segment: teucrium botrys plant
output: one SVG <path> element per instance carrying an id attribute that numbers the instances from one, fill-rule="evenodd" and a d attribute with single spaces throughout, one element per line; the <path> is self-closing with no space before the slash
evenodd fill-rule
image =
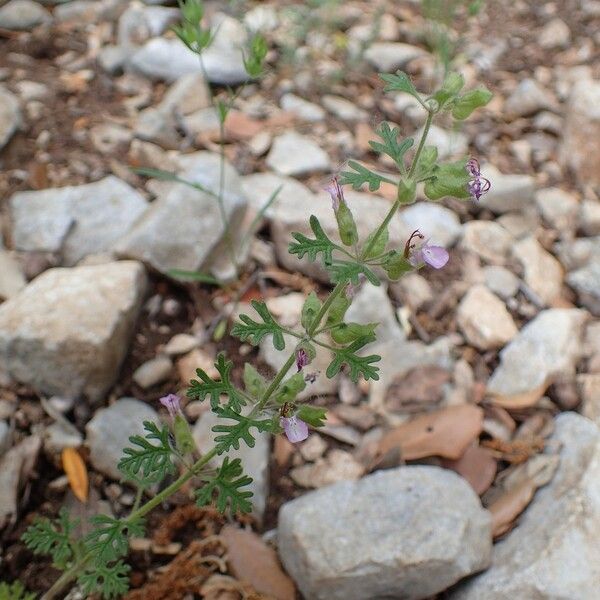
<path id="1" fill-rule="evenodd" d="M 424 184 L 424 194 L 433 201 L 448 196 L 478 199 L 489 187 L 489 182 L 482 177 L 476 159 L 440 164 L 436 148 L 426 144 L 431 123 L 442 111 L 461 121 L 490 100 L 490 93 L 483 89 L 462 93 L 463 77 L 451 72 L 441 88 L 429 97 L 422 97 L 404 72 L 382 76 L 388 91 L 407 93 L 416 98 L 427 112 L 426 124 L 416 145 L 412 138 L 399 140 L 399 130 L 383 123 L 377 133 L 382 140 L 370 143 L 375 152 L 387 154 L 397 166 L 398 177 L 381 175 L 354 161 L 329 187 L 340 240 L 331 239 L 314 215 L 308 218 L 312 234 L 294 233 L 288 251 L 299 258 L 320 262 L 335 286 L 324 300 L 313 293 L 306 298 L 301 315 L 301 331 L 290 330 L 278 323 L 264 302 L 252 302 L 255 315 L 243 315 L 232 329 L 232 335 L 255 346 L 268 337 L 278 351 L 289 353 L 286 362 L 271 380 L 263 376 L 247 362 L 241 388 L 231 378 L 233 363 L 219 353 L 215 365 L 220 377 L 214 379 L 199 368 L 186 394 L 192 399 L 207 400 L 220 421 L 212 428 L 216 435 L 213 449 L 200 456 L 179 406 L 179 397 L 171 395 L 160 400 L 170 413 L 170 425 L 145 422 L 146 436 L 132 436 L 119 465 L 124 478 L 139 489 L 138 500 L 128 517 L 119 519 L 99 515 L 91 520 L 94 528 L 83 540 L 72 540 L 73 523 L 63 511 L 57 521 L 37 520 L 27 531 L 23 539 L 34 552 L 51 554 L 56 566 L 66 571 L 43 598 L 54 599 L 69 583 L 77 579 L 86 594 L 99 590 L 105 598 L 116 597 L 128 590 L 128 566 L 124 561 L 130 535 L 144 535 L 144 517 L 193 478 L 197 482 L 196 503 L 201 506 L 215 502 L 220 511 L 251 511 L 251 493 L 245 488 L 252 480 L 243 474 L 240 459 L 231 460 L 226 453 L 243 445 L 254 447 L 256 433 L 286 434 L 293 443 L 306 438 L 309 428 L 323 426 L 326 410 L 297 401 L 298 394 L 315 380 L 309 368 L 319 345 L 332 353 L 326 375 L 331 378 L 344 369 L 355 383 L 361 378 L 378 380 L 378 356 L 364 351 L 376 338 L 377 323 L 361 324 L 344 320 L 357 287 L 366 281 L 379 286 L 382 274 L 393 281 L 426 264 L 440 269 L 448 260 L 447 250 L 431 244 L 416 230 L 401 247 L 390 246 L 388 226 L 400 207 L 415 202 L 417 184 Z M 382 223 L 363 239 L 341 187 L 346 184 L 376 191 L 383 182 L 394 183 L 398 193 Z M 141 498 L 169 476 L 173 481 L 143 504 Z M 214 469 L 212 461 L 219 456 L 220 467 Z"/>

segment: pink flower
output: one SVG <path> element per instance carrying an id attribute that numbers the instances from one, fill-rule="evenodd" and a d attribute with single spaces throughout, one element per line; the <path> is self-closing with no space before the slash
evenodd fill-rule
<path id="1" fill-rule="evenodd" d="M 342 188 L 339 183 L 337 177 L 334 177 L 330 183 L 325 187 L 325 191 L 326 191 L 331 195 L 333 209 L 336 214 L 340 207 L 340 203 L 344 203 L 345 201 Z"/>
<path id="2" fill-rule="evenodd" d="M 308 438 L 308 425 L 302 420 L 294 415 L 290 417 L 280 417 L 280 424 L 283 428 L 286 436 L 290 442 L 295 443 L 303 441 Z"/>
<path id="3" fill-rule="evenodd" d="M 170 394 L 166 396 L 159 399 L 160 402 L 168 411 L 171 418 L 174 419 L 177 414 L 181 414 L 180 397 L 174 394 Z"/>
<path id="4" fill-rule="evenodd" d="M 416 229 L 405 244 L 404 255 L 409 261 L 411 265 L 418 267 L 424 264 L 427 264 L 436 269 L 440 269 L 446 265 L 449 259 L 449 255 L 446 249 L 440 246 L 431 245 L 428 240 L 423 241 L 425 237 Z M 415 238 L 422 241 L 417 243 L 412 243 Z"/>
<path id="5" fill-rule="evenodd" d="M 310 361 L 307 353 L 302 347 L 296 352 L 296 361 L 297 371 L 300 372 L 304 366 L 308 365 Z"/>
<path id="6" fill-rule="evenodd" d="M 480 166 L 478 160 L 475 158 L 470 158 L 467 162 L 466 167 L 467 173 L 470 175 L 471 179 L 467 184 L 467 189 L 472 198 L 477 201 L 481 198 L 482 195 L 488 192 L 491 187 L 491 182 L 486 178 L 481 176 Z"/>

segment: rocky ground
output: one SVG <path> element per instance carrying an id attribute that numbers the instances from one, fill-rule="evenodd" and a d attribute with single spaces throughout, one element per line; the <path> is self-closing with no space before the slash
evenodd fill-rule
<path id="1" fill-rule="evenodd" d="M 249 360 L 265 373 L 283 361 L 269 343 L 257 349 L 214 334 L 223 320 L 259 296 L 291 328 L 298 324 L 304 293 L 327 289 L 322 272 L 286 253 L 291 231 L 306 231 L 308 214 L 317 214 L 327 231 L 336 227 L 323 185 L 350 157 L 385 170 L 367 144 L 380 120 L 395 122 L 406 136 L 422 127 L 425 115 L 405 97 L 384 96 L 376 72 L 404 68 L 422 90 L 431 90 L 439 71 L 429 27 L 417 1 L 209 2 L 207 13 L 218 34 L 205 59 L 207 82 L 196 61 L 170 31 L 179 11 L 162 3 L 121 0 L 0 0 L 0 539 L 0 580 L 21 579 L 31 591 L 44 592 L 58 575 L 49 562 L 30 553 L 18 539 L 35 515 L 55 516 L 63 505 L 82 518 L 98 512 L 123 515 L 134 502 L 134 491 L 120 482 L 116 464 L 129 435 L 141 431 L 141 421 L 165 418 L 157 399 L 184 388 L 198 366 L 209 370 L 217 352 L 224 349 L 235 364 L 235 377 Z M 194 508 L 186 491 L 152 514 L 147 537 L 131 541 L 131 599 L 226 598 L 323 599 L 595 599 L 600 585 L 600 308 L 600 2 L 592 0 L 489 2 L 474 19 L 461 14 L 453 26 L 454 60 L 470 85 L 485 83 L 496 97 L 459 131 L 440 124 L 431 134 L 444 156 L 476 155 L 493 188 L 479 203 L 418 203 L 402 211 L 390 230 L 399 244 L 416 228 L 451 252 L 447 269 L 411 275 L 386 289 L 364 286 L 351 308 L 353 321 L 382 323 L 374 351 L 382 355 L 382 380 L 356 387 L 344 375 L 329 381 L 322 373 L 310 390 L 329 411 L 327 426 L 299 445 L 265 438 L 238 452 L 254 482 L 254 515 L 231 524 L 213 511 Z M 224 247 L 220 214 L 211 196 L 180 184 L 136 175 L 133 167 L 165 168 L 218 191 L 218 125 L 207 86 L 218 94 L 245 81 L 240 42 L 257 29 L 269 39 L 268 74 L 242 90 L 227 121 L 225 211 L 236 230 L 235 245 L 242 267 L 237 279 Z M 360 227 L 369 232 L 387 210 L 392 191 L 382 188 L 378 194 L 347 192 Z M 75 447 L 86 463 L 91 487 L 86 504 L 76 499 L 62 468 L 61 454 Z M 184 406 L 201 450 L 211 445 L 212 414 L 197 402 Z M 182 284 L 168 275 L 172 268 L 210 272 L 230 285 Z M 280 186 L 276 200 L 261 218 L 259 210 Z"/>

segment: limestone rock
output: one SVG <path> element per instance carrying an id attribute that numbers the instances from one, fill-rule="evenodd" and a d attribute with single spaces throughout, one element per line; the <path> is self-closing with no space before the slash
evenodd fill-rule
<path id="1" fill-rule="evenodd" d="M 482 509 L 478 498 L 466 482 L 453 472 L 429 466 L 411 466 L 377 472 L 358 481 L 341 482 L 307 494 L 283 505 L 279 513 L 278 545 L 283 564 L 295 580 L 305 597 L 317 600 L 363 600 L 367 598 L 402 598 L 408 600 L 425 599 L 445 589 L 463 577 L 488 567 L 491 551 L 491 520 L 488 512 Z"/>
<path id="2" fill-rule="evenodd" d="M 146 200 L 135 190 L 122 180 L 110 175 L 99 181 L 90 184 L 16 193 L 9 199 L 15 248 L 22 251 L 61 252 L 64 264 L 72 266 L 87 255 L 110 251 L 113 244 L 128 231 L 148 207 Z"/>
<path id="3" fill-rule="evenodd" d="M 496 296 L 484 285 L 476 285 L 469 290 L 459 305 L 457 313 L 457 322 L 469 342 L 481 350 L 486 350 L 503 346 L 517 335 L 518 331 L 513 319 L 502 301 Z"/>
<path id="4" fill-rule="evenodd" d="M 600 431 L 594 423 L 575 413 L 566 412 L 555 419 L 555 431 L 549 441 L 549 448 L 561 448 L 559 466 L 551 482 L 537 492 L 531 504 L 520 517 L 518 526 L 494 546 L 492 564 L 488 570 L 460 586 L 450 596 L 450 600 L 503 600 L 507 598 L 522 600 L 592 599 L 596 597 L 600 583 L 600 551 L 597 541 L 597 531 L 600 524 Z"/>
<path id="5" fill-rule="evenodd" d="M 129 437 L 135 435 L 145 436 L 143 422 L 148 421 L 160 423 L 158 415 L 154 409 L 145 403 L 132 398 L 122 398 L 107 408 L 99 409 L 86 427 L 86 443 L 90 450 L 90 460 L 97 470 L 117 480 L 122 479 L 123 474 L 118 470 L 117 466 L 123 454 L 122 450 L 130 446 Z"/>
<path id="6" fill-rule="evenodd" d="M 304 99 L 291 93 L 287 93 L 282 96 L 280 103 L 283 110 L 293 113 L 299 118 L 305 121 L 314 122 L 323 121 L 325 117 L 325 110 L 320 106 Z"/>
<path id="7" fill-rule="evenodd" d="M 31 0 L 12 0 L 0 8 L 0 27 L 11 30 L 28 30 L 40 25 L 52 22 L 52 17 L 48 11 L 38 3 Z"/>
<path id="8" fill-rule="evenodd" d="M 489 263 L 494 264 L 502 264 L 505 262 L 513 241 L 512 237 L 506 229 L 494 221 L 475 221 L 466 222 L 463 226 L 463 234 L 461 242 L 462 247 L 476 254 Z"/>
<path id="9" fill-rule="evenodd" d="M 57 268 L 46 271 L 13 298 L 0 305 L 0 369 L 13 379 L 30 385 L 42 393 L 71 397 L 84 395 L 93 400 L 100 399 L 116 379 L 142 302 L 146 280 L 143 268 L 139 263 L 129 261 L 68 269 Z"/>
<path id="10" fill-rule="evenodd" d="M 501 361 L 488 383 L 488 391 L 492 394 L 507 396 L 528 393 L 548 385 L 552 380 L 560 375 L 572 375 L 581 352 L 582 331 L 587 317 L 586 311 L 577 309 L 548 309 L 539 313 L 537 317 L 526 325 L 512 342 L 501 351 L 500 356 Z"/>
<path id="11" fill-rule="evenodd" d="M 539 210 L 544 220 L 554 228 L 562 232 L 572 230 L 575 226 L 579 210 L 579 204 L 573 195 L 559 188 L 547 188 L 538 191 L 536 194 L 536 202 Z"/>
<path id="12" fill-rule="evenodd" d="M 10 253 L 5 251 L 0 248 L 0 300 L 5 300 L 14 296 L 18 293 L 25 287 L 26 283 L 25 277 L 19 264 Z"/>
<path id="13" fill-rule="evenodd" d="M 504 111 L 509 117 L 514 118 L 531 115 L 543 109 L 547 109 L 552 107 L 552 102 L 550 101 L 548 92 L 541 87 L 534 79 L 525 79 L 519 83 L 517 87 L 507 100 L 504 106 Z"/>
<path id="14" fill-rule="evenodd" d="M 281 175 L 298 176 L 320 171 L 326 171 L 330 169 L 330 161 L 327 153 L 309 138 L 293 131 L 288 131 L 274 139 L 271 150 L 266 159 L 267 166 Z"/>
<path id="15" fill-rule="evenodd" d="M 365 59 L 379 71 L 389 73 L 395 72 L 396 70 L 404 68 L 411 60 L 426 54 L 422 49 L 405 43 L 389 42 L 378 42 L 372 44 L 364 53 Z"/>
<path id="16" fill-rule="evenodd" d="M 490 191 L 483 196 L 480 201 L 480 205 L 491 210 L 497 214 L 501 214 L 511 211 L 520 211 L 534 202 L 535 182 L 534 178 L 528 175 L 507 174 L 503 174 L 489 164 L 482 167 L 482 174 L 490 180 L 492 185 Z"/>
<path id="17" fill-rule="evenodd" d="M 0 150 L 5 146 L 16 131 L 22 125 L 22 118 L 18 100 L 16 96 L 0 85 Z"/>

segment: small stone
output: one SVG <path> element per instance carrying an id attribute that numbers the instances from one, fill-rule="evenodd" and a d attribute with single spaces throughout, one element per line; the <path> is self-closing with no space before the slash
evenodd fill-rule
<path id="1" fill-rule="evenodd" d="M 579 298 L 581 304 L 586 307 L 595 315 L 600 316 L 600 250 L 596 250 L 591 256 L 585 265 L 569 273 L 566 278 L 567 284 L 572 288 L 577 291 Z"/>
<path id="2" fill-rule="evenodd" d="M 549 253 L 544 249 L 534 237 L 530 236 L 516 243 L 513 248 L 513 255 L 522 265 L 524 272 L 524 279 L 527 284 L 545 305 L 550 305 L 560 297 L 563 277 L 563 270 L 559 262 Z"/>
<path id="3" fill-rule="evenodd" d="M 128 231 L 149 206 L 146 200 L 128 184 L 114 176 L 108 176 L 101 180 L 90 184 L 15 193 L 10 200 L 10 210 L 13 227 L 13 237 L 16 249 L 29 252 L 36 251 L 61 252 L 64 264 L 72 266 L 87 255 L 107 252 L 118 239 Z"/>
<path id="4" fill-rule="evenodd" d="M 390 284 L 390 290 L 394 298 L 399 301 L 407 304 L 411 307 L 413 311 L 417 311 L 425 305 L 433 300 L 434 296 L 431 286 L 425 277 L 416 273 L 408 273 L 397 282 Z"/>
<path id="5" fill-rule="evenodd" d="M 238 449 L 231 449 L 227 454 L 230 460 L 240 458 L 244 473 L 252 478 L 252 482 L 245 488 L 254 493 L 251 499 L 253 510 L 253 515 L 261 522 L 265 511 L 269 484 L 270 435 L 266 433 L 253 432 L 256 442 L 254 447 L 250 448 L 243 442 Z M 212 431 L 213 426 L 223 422 L 213 411 L 207 411 L 200 418 L 193 428 L 193 436 L 198 448 L 199 452 L 203 454 L 211 450 L 214 446 L 214 439 L 217 434 Z M 214 468 L 221 464 L 223 456 L 211 460 L 210 465 Z"/>
<path id="6" fill-rule="evenodd" d="M 449 600 L 503 600 L 507 598 L 548 600 L 562 598 L 592 599 L 596 597 L 600 581 L 600 575 L 594 567 L 600 559 L 596 533 L 600 524 L 600 497 L 598 485 L 600 478 L 600 432 L 597 426 L 589 420 L 573 412 L 559 414 L 555 421 L 555 429 L 546 446 L 554 451 L 560 448 L 560 460 L 554 477 L 548 484 L 537 491 L 531 503 L 519 518 L 519 524 L 494 546 L 491 566 L 487 571 L 469 580 L 450 593 Z"/>
<path id="7" fill-rule="evenodd" d="M 403 68 L 411 61 L 426 54 L 422 49 L 405 43 L 385 42 L 378 42 L 372 44 L 364 53 L 364 58 L 380 72 L 391 73 Z"/>
<path id="8" fill-rule="evenodd" d="M 572 88 L 567 111 L 560 152 L 561 162 L 571 170 L 582 184 L 595 186 L 600 185 L 600 171 L 598 167 L 596 158 L 600 153 L 600 81 L 584 79 L 575 82 Z"/>
<path id="9" fill-rule="evenodd" d="M 325 117 L 325 110 L 317 104 L 308 101 L 298 96 L 291 93 L 287 93 L 282 96 L 280 102 L 281 108 L 286 111 L 292 113 L 302 120 L 310 122 L 316 122 L 323 121 Z"/>
<path id="10" fill-rule="evenodd" d="M 328 171 L 331 167 L 328 154 L 310 139 L 293 131 L 289 131 L 275 138 L 271 150 L 266 159 L 267 166 L 281 175 L 298 176 L 320 171 Z"/>
<path id="11" fill-rule="evenodd" d="M 16 96 L 4 88 L 4 86 L 0 85 L 0 150 L 6 145 L 12 136 L 22 124 L 22 118 L 18 100 Z"/>
<path id="12" fill-rule="evenodd" d="M 467 136 L 459 131 L 450 131 L 437 126 L 433 124 L 430 128 L 427 143 L 438 147 L 438 158 L 441 160 L 465 156 L 468 149 L 468 140 Z M 417 140 L 422 134 L 424 129 L 420 129 L 416 134 Z M 484 172 L 484 174 L 487 178 L 488 173 Z"/>
<path id="13" fill-rule="evenodd" d="M 568 47 L 571 36 L 570 30 L 567 24 L 560 18 L 555 18 L 548 22 L 542 29 L 538 37 L 538 44 L 545 49 L 564 48 Z"/>
<path id="14" fill-rule="evenodd" d="M 20 265 L 9 252 L 0 249 L 0 300 L 6 300 L 18 294 L 26 285 L 26 280 Z"/>
<path id="15" fill-rule="evenodd" d="M 181 333 L 173 336 L 165 346 L 164 350 L 167 355 L 171 356 L 175 356 L 183 354 L 186 354 L 199 346 L 199 339 L 192 335 Z"/>
<path id="16" fill-rule="evenodd" d="M 138 435 L 144 437 L 145 433 L 143 422 L 148 421 L 160 423 L 158 415 L 153 408 L 144 403 L 132 398 L 122 398 L 109 407 L 98 410 L 86 427 L 86 443 L 90 450 L 90 461 L 97 470 L 116 480 L 122 479 L 123 475 L 116 467 L 123 455 L 122 449 L 130 446 L 129 436 Z"/>
<path id="17" fill-rule="evenodd" d="M 291 469 L 290 476 L 295 483 L 302 487 L 309 488 L 321 488 L 341 481 L 354 480 L 359 478 L 364 474 L 365 468 L 349 453 L 345 451 L 333 448 L 326 458 L 317 459 L 314 464 L 307 464 Z"/>
<path id="18" fill-rule="evenodd" d="M 36 2 L 29 0 L 12 0 L 0 8 L 0 26 L 9 30 L 29 30 L 40 25 L 52 22 L 52 16 L 46 9 Z"/>
<path id="19" fill-rule="evenodd" d="M 482 174 L 491 181 L 491 189 L 480 199 L 479 203 L 483 208 L 487 208 L 497 214 L 502 214 L 512 211 L 521 211 L 534 201 L 535 183 L 535 179 L 529 175 L 503 174 L 490 165 L 485 165 L 482 169 Z"/>
<path id="20" fill-rule="evenodd" d="M 596 425 L 600 425 L 600 373 L 593 373 L 589 374 L 582 374 L 577 376 L 576 381 L 581 400 L 582 407 L 581 411 L 583 415 L 596 423 Z"/>
<path id="21" fill-rule="evenodd" d="M 579 204 L 576 198 L 572 195 L 559 188 L 547 188 L 538 191 L 535 197 L 538 208 L 544 220 L 552 227 L 562 232 L 572 230 L 575 226 L 579 209 Z"/>
<path id="22" fill-rule="evenodd" d="M 600 235 L 600 202 L 593 200 L 583 200 L 581 204 L 579 216 L 579 226 L 584 234 L 590 236 Z"/>
<path id="23" fill-rule="evenodd" d="M 550 100 L 548 91 L 540 87 L 538 83 L 532 79 L 525 79 L 519 83 L 517 87 L 506 101 L 504 107 L 504 113 L 509 117 L 513 119 L 520 117 L 528 116 L 536 113 L 543 109 L 553 108 Z"/>
<path id="24" fill-rule="evenodd" d="M 322 457 L 328 447 L 327 444 L 321 436 L 317 433 L 312 433 L 306 441 L 302 442 L 299 446 L 300 453 L 305 460 L 313 462 Z"/>
<path id="25" fill-rule="evenodd" d="M 262 33 L 274 31 L 280 24 L 275 7 L 266 5 L 257 5 L 245 13 L 244 18 L 244 23 L 249 30 L 253 32 L 262 32 Z"/>
<path id="26" fill-rule="evenodd" d="M 0 305 L 0 370 L 16 380 L 30 385 L 42 393 L 76 397 L 84 395 L 93 400 L 100 400 L 116 379 L 142 302 L 146 284 L 146 277 L 142 264 L 128 261 L 94 266 L 85 266 L 68 269 L 50 269 L 38 277 L 18 294 Z"/>
<path id="27" fill-rule="evenodd" d="M 26 102 L 37 100 L 43 101 L 49 96 L 50 92 L 49 88 L 44 84 L 35 81 L 23 80 L 16 83 L 15 88 L 23 101 Z"/>
<path id="28" fill-rule="evenodd" d="M 461 232 L 461 226 L 458 218 L 454 212 L 438 203 L 428 202 L 418 202 L 400 211 L 398 217 L 405 230 L 411 232 L 417 229 L 433 244 L 449 247 L 453 245 L 460 236 Z"/>
<path id="29" fill-rule="evenodd" d="M 200 348 L 196 348 L 181 358 L 177 363 L 177 368 L 180 380 L 184 385 L 188 385 L 190 381 L 197 378 L 196 369 L 203 369 L 211 378 L 218 378 L 219 374 L 214 365 L 215 358 Z"/>
<path id="30" fill-rule="evenodd" d="M 515 296 L 518 291 L 520 283 L 519 279 L 509 270 L 501 266 L 492 265 L 484 268 L 484 283 L 494 294 L 506 300 Z"/>
<path id="31" fill-rule="evenodd" d="M 587 311 L 576 309 L 549 309 L 541 312 L 520 331 L 513 341 L 500 352 L 500 364 L 494 372 L 488 383 L 488 390 L 492 395 L 511 396 L 528 393 L 544 388 L 561 375 L 573 376 L 576 363 L 581 354 L 581 342 L 583 327 L 588 317 Z"/>
<path id="32" fill-rule="evenodd" d="M 44 448 L 45 452 L 51 455 L 58 455 L 66 448 L 78 448 L 83 443 L 83 438 L 80 432 L 73 426 L 67 426 L 65 423 L 58 421 L 47 427 L 44 433 Z"/>
<path id="33" fill-rule="evenodd" d="M 129 145 L 133 135 L 129 129 L 112 123 L 105 123 L 94 126 L 90 130 L 90 138 L 95 148 L 102 154 L 113 154 L 125 148 Z"/>
<path id="34" fill-rule="evenodd" d="M 502 301 L 483 285 L 476 285 L 469 290 L 459 305 L 457 313 L 457 322 L 469 342 L 481 350 L 487 350 L 502 347 L 516 336 L 518 331 L 513 319 Z"/>
<path id="35" fill-rule="evenodd" d="M 100 50 L 97 59 L 100 66 L 110 75 L 115 75 L 122 71 L 128 57 L 128 53 L 127 50 L 119 46 L 111 45 L 105 45 Z"/>
<path id="36" fill-rule="evenodd" d="M 173 366 L 171 360 L 166 356 L 158 356 L 140 365 L 133 373 L 133 381 L 143 389 L 147 389 L 165 381 L 169 378 Z"/>
<path id="37" fill-rule="evenodd" d="M 340 96 L 324 95 L 322 99 L 323 106 L 331 113 L 335 116 L 344 121 L 366 121 L 369 116 L 367 112 L 359 108 L 352 102 Z"/>
<path id="38" fill-rule="evenodd" d="M 514 240 L 506 229 L 494 221 L 475 221 L 466 222 L 463 226 L 463 234 L 461 242 L 462 247 L 476 254 L 489 263 L 496 264 L 502 264 L 505 262 Z"/>
<path id="39" fill-rule="evenodd" d="M 284 504 L 279 513 L 278 545 L 283 564 L 298 585 L 304 596 L 316 600 L 363 600 L 367 598 L 392 598 L 401 593 L 406 600 L 417 600 L 435 595 L 465 576 L 489 566 L 491 550 L 491 517 L 465 480 L 450 471 L 428 466 L 410 466 L 375 473 L 357 481 L 344 481 L 307 494 Z"/>

